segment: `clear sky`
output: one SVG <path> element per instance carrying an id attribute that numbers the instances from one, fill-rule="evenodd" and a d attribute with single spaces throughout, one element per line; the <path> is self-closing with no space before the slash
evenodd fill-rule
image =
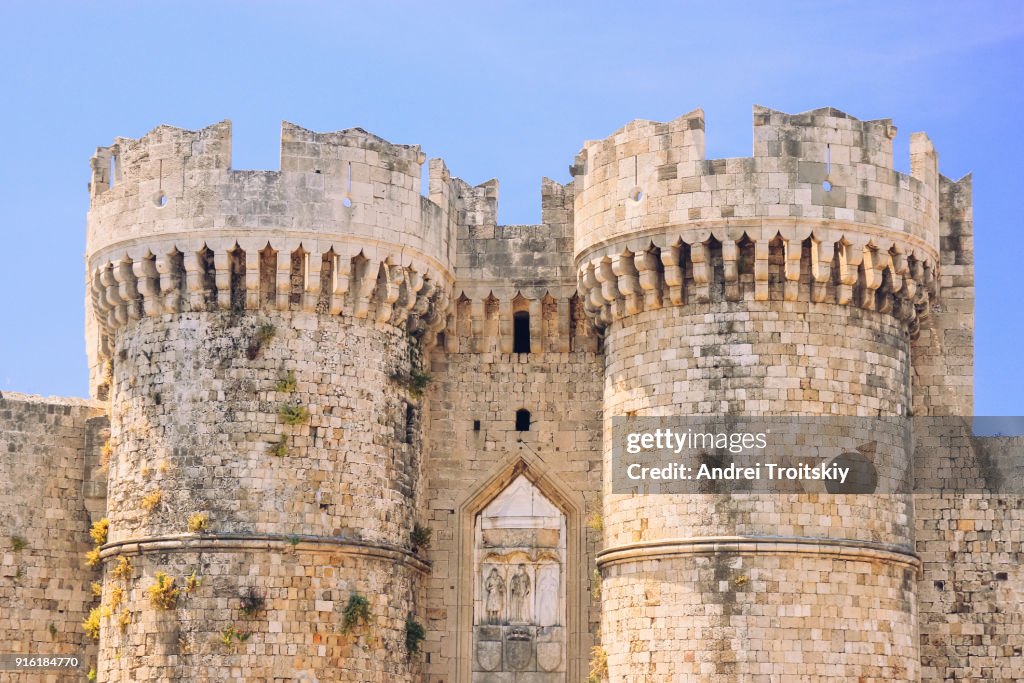
<path id="1" fill-rule="evenodd" d="M 0 167 L 2 258 L 0 273 L 0 389 L 55 395 L 86 395 L 87 381 L 83 331 L 85 221 L 89 156 L 116 136 L 138 137 L 162 122 L 193 129 L 230 117 L 234 125 L 234 168 L 277 169 L 280 120 L 323 131 L 360 126 L 397 143 L 420 144 L 428 155 L 445 157 L 453 173 L 472 183 L 500 179 L 500 223 L 538 223 L 540 177 L 569 181 L 567 168 L 585 139 L 602 138 L 633 118 L 667 120 L 701 106 L 706 112 L 708 158 L 751 155 L 751 105 L 760 104 L 791 113 L 831 105 L 863 119 L 892 117 L 899 129 L 895 149 L 898 169 L 907 170 L 910 132 L 926 130 L 940 153 L 940 171 L 953 179 L 973 171 L 977 283 L 976 413 L 1024 415 L 1022 344 L 1024 309 L 1021 164 L 1024 160 L 1024 2 L 646 2 L 642 3 L 476 2 L 207 2 L 4 2 L 0 9 L 0 117 L 5 134 L 5 161 Z"/>

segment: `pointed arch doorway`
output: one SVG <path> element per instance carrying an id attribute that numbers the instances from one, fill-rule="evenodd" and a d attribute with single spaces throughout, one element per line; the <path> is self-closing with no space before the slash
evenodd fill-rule
<path id="1" fill-rule="evenodd" d="M 563 683 L 578 679 L 584 600 L 580 594 L 582 557 L 579 504 L 563 486 L 520 457 L 489 479 L 460 506 L 459 581 L 458 680 L 467 683 L 527 680 L 542 683 Z"/>

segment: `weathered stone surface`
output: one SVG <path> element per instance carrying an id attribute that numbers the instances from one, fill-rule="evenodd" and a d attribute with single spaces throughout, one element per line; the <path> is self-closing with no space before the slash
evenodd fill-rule
<path id="1" fill-rule="evenodd" d="M 612 494 L 607 472 L 612 415 L 970 415 L 973 408 L 973 222 L 970 177 L 955 182 L 939 175 L 935 149 L 923 133 L 911 137 L 910 174 L 894 170 L 891 120 L 860 121 L 831 107 L 793 115 L 756 106 L 752 157 L 706 160 L 703 111 L 668 122 L 634 121 L 605 139 L 587 142 L 572 164 L 572 183 L 541 182 L 541 225 L 497 225 L 497 180 L 470 187 L 434 158 L 421 188 L 422 152 L 356 129 L 320 134 L 284 123 L 280 171 L 232 171 L 228 121 L 194 132 L 168 126 L 99 149 L 91 162 L 86 338 L 94 403 L 7 395 L 0 399 L 0 517 L 8 531 L 0 572 L 0 635 L 12 652 L 85 653 L 103 680 L 334 680 L 358 683 L 577 683 L 587 677 L 592 646 L 599 645 L 614 683 L 773 680 L 1021 680 L 1024 627 L 1013 608 L 1022 589 L 1024 509 L 1012 493 L 944 495 L 933 491 L 989 467 L 983 441 L 951 437 L 936 451 L 932 434 L 918 433 L 919 492 L 912 496 L 658 496 L 655 500 Z M 100 573 L 82 569 L 90 521 L 111 519 Z M 174 577 L 179 594 L 167 610 L 146 596 L 159 571 Z M 103 610 L 98 650 L 78 627 L 94 604 Z M 409 617 L 427 627 L 419 656 L 404 650 Z M 416 523 L 433 530 L 429 547 L 410 536 Z M 91 603 L 88 582 L 102 579 L 102 597 Z M 368 623 L 363 622 L 353 596 L 366 596 Z"/>

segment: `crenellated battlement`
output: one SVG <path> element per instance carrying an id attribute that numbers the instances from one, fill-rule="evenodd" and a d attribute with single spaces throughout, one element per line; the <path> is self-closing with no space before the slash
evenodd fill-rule
<path id="1" fill-rule="evenodd" d="M 128 323 L 145 317 L 185 312 L 224 311 L 295 310 L 336 315 L 342 313 L 406 329 L 410 334 L 431 340 L 444 324 L 449 301 L 448 284 L 413 259 L 401 260 L 401 254 L 367 248 L 360 249 L 350 244 L 276 237 L 267 239 L 157 241 L 147 245 L 143 254 L 126 253 L 122 259 L 99 264 L 90 275 L 93 309 L 107 338 Z"/>
<path id="2" fill-rule="evenodd" d="M 955 494 L 993 481 L 988 447 L 947 427 L 902 419 L 973 414 L 974 236 L 971 176 L 954 181 L 939 175 L 935 148 L 924 133 L 911 136 L 909 174 L 894 170 L 891 120 L 860 121 L 830 107 L 793 115 L 755 106 L 751 157 L 707 160 L 703 111 L 667 122 L 633 121 L 604 140 L 585 142 L 566 183 L 541 179 L 539 225 L 498 224 L 499 181 L 468 183 L 414 145 L 393 144 L 357 127 L 323 134 L 283 122 L 279 170 L 233 170 L 230 121 L 193 131 L 161 125 L 139 139 L 119 138 L 91 158 L 86 330 L 94 402 L 84 414 L 63 402 L 0 396 L 8 422 L 0 427 L 7 541 L 0 539 L 9 580 L 0 597 L 14 607 L 0 625 L 13 651 L 82 654 L 105 681 L 224 679 L 243 669 L 253 679 L 313 678 L 347 681 L 580 681 L 590 667 L 612 681 L 764 678 L 915 681 L 931 675 L 1021 681 L 1020 628 L 999 613 L 1024 576 L 1011 563 L 1022 515 L 1001 483 L 993 495 Z M 815 481 L 733 495 L 712 479 L 696 493 L 621 486 L 620 426 L 635 434 L 660 424 L 736 432 L 743 420 L 799 415 L 801 431 L 773 430 L 768 443 L 815 458 L 869 464 L 880 484 L 913 464 L 914 480 L 883 495 L 848 495 Z M 71 575 L 64 601 L 48 600 L 47 584 Z M 33 504 L 56 500 L 42 525 Z M 725 465 L 724 452 L 690 454 Z"/>
<path id="3" fill-rule="evenodd" d="M 138 140 L 119 138 L 112 146 L 99 149 L 93 158 L 88 238 L 89 267 L 121 258 L 122 253 L 154 239 L 201 235 L 211 239 L 249 235 L 259 239 L 287 233 L 310 239 L 329 238 L 366 246 L 399 245 L 407 253 L 416 255 L 436 273 L 448 272 L 452 259 L 453 225 L 446 207 L 438 207 L 420 194 L 420 168 L 426 159 L 418 146 L 395 145 L 359 128 L 320 134 L 286 122 L 282 124 L 280 171 L 231 170 L 231 122 L 224 121 L 197 132 L 161 125 Z"/>
<path id="4" fill-rule="evenodd" d="M 542 349 L 565 350 L 617 318 L 640 310 L 713 297 L 826 301 L 893 313 L 916 335 L 918 318 L 927 312 L 939 277 L 939 178 L 934 147 L 923 133 L 911 137 L 911 174 L 893 170 L 892 120 L 861 121 L 831 107 L 793 115 L 755 106 L 753 157 L 706 160 L 704 113 L 699 109 L 666 123 L 635 120 L 602 141 L 587 141 L 570 170 L 575 179 L 566 186 L 547 179 L 542 183 L 543 224 L 535 226 L 497 225 L 498 180 L 472 185 L 452 175 L 442 159 L 430 159 L 427 197 L 419 193 L 424 155 L 417 145 L 395 145 L 358 127 L 324 134 L 283 122 L 279 171 L 247 171 L 231 169 L 231 125 L 227 120 L 195 132 L 163 125 L 138 139 L 119 138 L 93 156 L 88 248 L 92 296 L 100 325 L 107 334 L 137 317 L 174 311 L 276 308 L 348 312 L 431 332 L 443 325 L 447 350 L 508 350 L 513 315 L 522 308 L 547 339 Z M 590 314 L 586 324 L 573 317 L 578 308 Z M 417 317 L 429 298 L 430 321 Z"/>
<path id="5" fill-rule="evenodd" d="M 754 111 L 754 153 L 753 157 L 706 160 L 704 113 L 699 109 L 666 123 L 635 120 L 604 140 L 587 142 L 571 168 L 577 184 L 576 229 L 576 258 L 584 258 L 624 238 L 637 238 L 676 228 L 697 230 L 737 219 L 759 219 L 780 225 L 811 221 L 837 226 L 853 225 L 893 234 L 911 245 L 938 253 L 938 176 L 936 151 L 924 133 L 911 138 L 911 175 L 893 170 L 892 141 L 896 130 L 889 120 L 860 121 L 829 107 L 793 116 L 758 106 Z"/>
<path id="6" fill-rule="evenodd" d="M 911 175 L 893 169 L 892 141 L 896 131 L 890 120 L 860 121 L 830 107 L 792 115 L 756 106 L 754 110 L 754 152 L 753 157 L 706 160 L 704 114 L 700 109 L 668 122 L 634 121 L 602 141 L 587 141 L 571 169 L 576 181 L 575 257 L 587 306 L 601 328 L 625 313 L 660 304 L 663 298 L 676 305 L 683 303 L 688 281 L 697 300 L 706 300 L 716 279 L 729 299 L 741 298 L 741 283 L 749 279 L 754 300 L 768 300 L 773 279 L 783 283 L 781 298 L 856 304 L 868 309 L 892 310 L 916 332 L 916 317 L 927 310 L 929 292 L 935 292 L 939 247 L 939 177 L 934 146 L 921 132 L 911 137 Z"/>

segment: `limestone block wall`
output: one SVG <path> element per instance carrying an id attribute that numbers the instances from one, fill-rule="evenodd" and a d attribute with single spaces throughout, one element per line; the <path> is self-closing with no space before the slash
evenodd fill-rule
<path id="1" fill-rule="evenodd" d="M 932 681 L 982 680 L 1012 682 L 1024 677 L 1024 654 L 1021 644 L 1024 633 L 1024 618 L 1019 607 L 1024 588 L 1022 537 L 1024 530 L 1024 496 L 1020 495 L 1024 472 L 1024 441 L 1019 437 L 971 437 L 970 420 L 926 419 L 914 420 L 923 426 L 916 435 L 915 468 L 918 493 L 913 497 L 917 515 L 917 548 L 923 567 L 919 585 L 921 632 L 922 680 Z"/>
<path id="2" fill-rule="evenodd" d="M 110 541 L 185 532 L 188 514 L 207 512 L 211 528 L 223 532 L 323 535 L 405 546 L 411 524 L 411 501 L 420 476 L 415 439 L 420 408 L 402 380 L 415 350 L 401 331 L 306 314 L 233 317 L 218 313 L 189 313 L 166 319 L 148 318 L 128 329 L 118 340 L 112 430 L 116 458 L 112 459 L 108 503 L 112 523 Z M 162 498 L 153 510 L 146 511 L 142 499 L 159 490 Z M 293 407 L 309 414 L 291 425 L 285 411 Z M 273 337 L 261 342 L 257 336 L 270 327 Z"/>
<path id="3" fill-rule="evenodd" d="M 703 111 L 697 110 L 667 123 L 635 120 L 602 141 L 588 141 L 576 159 L 573 171 L 581 183 L 577 186 L 576 247 L 578 255 L 620 238 L 638 241 L 669 228 L 716 219 L 754 219 L 777 226 L 791 225 L 798 218 L 835 220 L 837 226 L 856 224 L 878 228 L 874 235 L 891 241 L 898 234 L 911 249 L 926 248 L 933 257 L 939 246 L 935 226 L 939 212 L 937 157 L 926 135 L 916 133 L 911 140 L 911 175 L 893 170 L 892 140 L 897 132 L 891 120 L 861 121 L 831 107 L 793 115 L 755 106 L 753 157 L 705 160 Z"/>
<path id="4" fill-rule="evenodd" d="M 723 682 L 775 675 L 826 679 L 837 674 L 915 681 L 918 674 L 915 587 L 918 564 L 913 554 L 913 513 L 909 495 L 829 496 L 768 494 L 627 496 L 611 491 L 611 459 L 606 457 L 604 494 L 606 550 L 599 556 L 604 576 L 602 638 L 614 680 L 666 680 L 689 675 Z M 606 336 L 605 434 L 609 438 L 611 415 L 832 414 L 862 415 L 893 414 L 907 401 L 907 338 L 893 317 L 846 307 L 773 301 L 761 306 L 750 298 L 745 309 L 722 302 L 645 312 L 616 321 Z M 897 459 L 902 451 L 901 434 L 879 435 L 880 452 Z"/>
<path id="5" fill-rule="evenodd" d="M 520 475 L 525 475 L 567 517 L 567 663 L 567 682 L 584 680 L 600 613 L 598 587 L 593 581 L 594 557 L 600 546 L 600 447 L 601 357 L 590 351 L 509 354 L 494 351 L 443 353 L 437 348 L 431 358 L 431 384 L 426 397 L 429 413 L 425 463 L 427 497 L 425 503 L 435 535 L 428 557 L 433 566 L 426 587 L 427 626 L 425 683 L 469 681 L 477 656 L 472 643 L 474 585 L 472 571 L 474 560 L 473 533 L 475 516 Z M 516 410 L 530 410 L 529 431 L 516 431 Z"/>
<path id="6" fill-rule="evenodd" d="M 973 415 L 974 290 L 972 178 L 968 175 L 956 182 L 939 176 L 941 276 L 932 314 L 911 346 L 914 424 L 916 433 L 915 472 L 916 547 L 923 563 L 919 584 L 922 678 L 929 681 L 977 680 L 1012 681 L 1024 677 L 1024 657 L 1018 644 L 1024 631 L 1017 604 L 1024 593 L 1024 577 L 1019 570 L 1022 557 L 1020 543 L 1024 520 L 1020 482 L 1021 440 L 971 438 L 969 417 Z M 952 420 L 948 416 L 965 416 L 965 421 Z"/>
<path id="7" fill-rule="evenodd" d="M 195 132 L 162 125 L 138 140 L 118 138 L 112 146 L 99 148 L 92 160 L 91 201 L 87 238 L 90 303 L 86 330 L 94 394 L 102 393 L 103 363 L 109 356 L 109 328 L 108 307 L 121 318 L 153 313 L 124 306 L 129 301 L 180 311 L 167 295 L 178 288 L 185 297 L 207 288 L 221 307 L 257 308 L 257 303 L 277 300 L 277 307 L 288 308 L 287 292 L 314 311 L 321 294 L 335 298 L 325 304 L 333 314 L 341 310 L 343 298 L 358 299 L 375 288 L 381 264 L 417 273 L 416 287 L 450 284 L 450 267 L 455 255 L 453 218 L 461 204 L 447 201 L 454 179 L 433 183 L 431 199 L 421 195 L 420 169 L 425 159 L 418 146 L 392 144 L 360 129 L 318 134 L 287 123 L 282 124 L 280 171 L 245 171 L 231 169 L 230 122 L 225 121 Z M 399 295 L 397 281 L 394 293 L 383 295 L 390 305 Z M 364 292 L 352 288 L 366 273 Z M 295 279 L 301 294 L 287 287 Z M 188 286 L 183 274 L 194 274 Z"/>
<path id="8" fill-rule="evenodd" d="M 422 352 L 444 325 L 451 284 L 449 210 L 419 195 L 421 155 L 417 147 L 394 145 L 358 129 L 322 135 L 284 124 L 280 172 L 231 171 L 229 125 L 219 124 L 195 133 L 162 126 L 140 140 L 119 140 L 94 156 L 88 263 L 92 323 L 97 331 L 95 357 L 110 371 L 94 389 L 111 397 L 113 459 L 109 500 L 110 536 L 103 549 L 104 585 L 99 671 L 103 680 L 222 679 L 243 668 L 270 677 L 291 674 L 350 681 L 415 680 L 421 661 L 405 646 L 409 624 L 422 620 L 419 581 L 428 568 L 411 546 L 421 498 Z"/>
<path id="9" fill-rule="evenodd" d="M 161 680 L 210 675 L 277 659 L 266 674 L 307 669 L 313 676 L 355 681 L 414 680 L 416 661 L 405 654 L 405 620 L 418 612 L 414 581 L 425 568 L 409 547 L 422 466 L 419 457 L 420 410 L 406 379 L 417 361 L 414 342 L 399 328 L 300 312 L 240 316 L 213 311 L 143 318 L 116 336 L 111 439 L 114 447 L 108 504 L 112 530 L 104 551 L 106 602 L 110 610 L 101 635 L 100 670 L 105 680 Z M 183 586 L 193 574 L 201 585 L 181 596 L 173 609 L 161 609 L 143 595 L 161 570 Z M 353 594 L 364 595 L 370 602 L 371 622 L 346 635 L 342 611 Z M 265 603 L 253 618 L 244 618 L 238 608 L 251 590 Z M 249 634 L 243 642 L 221 643 L 222 635 L 233 628 Z M 130 577 L 117 575 L 123 557 L 134 564 Z M 205 528 L 198 531 L 188 525 L 195 514 L 205 515 Z"/>
<path id="10" fill-rule="evenodd" d="M 102 501 L 105 473 L 100 473 L 100 450 L 106 438 L 107 421 L 102 403 L 84 400 L 47 398 L 7 392 L 0 395 L 0 525 L 4 531 L 0 544 L 0 639 L 5 653 L 81 656 L 84 667 L 78 671 L 37 673 L 4 672 L 4 681 L 78 681 L 95 661 L 96 644 L 83 633 L 81 625 L 94 603 L 89 581 L 100 578 L 85 567 L 84 554 L 90 547 L 89 529 L 92 522 L 102 517 Z"/>
<path id="11" fill-rule="evenodd" d="M 991 460 L 994 446 L 1020 450 L 1020 444 L 917 429 L 915 496 L 712 495 L 631 497 L 610 490 L 610 420 L 619 415 L 969 416 L 973 409 L 973 223 L 970 176 L 955 182 L 939 175 L 936 152 L 925 134 L 912 135 L 909 175 L 893 169 L 891 120 L 860 121 L 831 107 L 793 115 L 755 107 L 751 158 L 707 160 L 701 110 L 666 123 L 634 121 L 602 141 L 588 141 L 572 165 L 572 183 L 541 182 L 542 225 L 499 226 L 497 180 L 471 186 L 434 158 L 422 189 L 420 147 L 392 144 L 358 128 L 321 134 L 283 123 L 280 171 L 232 170 L 229 121 L 194 132 L 162 125 L 136 141 L 121 137 L 92 157 L 86 291 L 91 392 L 105 403 L 1 397 L 0 516 L 6 527 L 0 574 L 0 634 L 18 651 L 86 652 L 97 659 L 100 680 L 220 680 L 233 677 L 371 681 L 578 683 L 586 678 L 592 645 L 608 662 L 607 680 L 995 680 L 1023 679 L 1020 617 L 1021 499 Z M 481 569 L 500 565 L 508 589 L 519 564 L 554 601 L 539 618 L 487 623 Z M 484 534 L 483 513 L 507 492 L 530 490 L 546 521 L 501 518 L 501 533 Z M 99 573 L 82 569 L 89 522 L 106 515 L 112 522 Z M 79 625 L 95 604 L 102 617 L 98 651 Z M 408 618 L 427 627 L 421 655 L 405 649 Z M 345 626 L 352 596 L 365 596 L 368 620 Z M 895 461 L 904 457 L 896 431 L 878 435 Z M 416 523 L 433 529 L 430 549 L 413 545 Z M 164 607 L 151 591 L 161 572 L 171 579 Z M 102 600 L 92 602 L 88 583 L 102 577 Z M 108 489 L 99 451 L 112 453 Z"/>
<path id="12" fill-rule="evenodd" d="M 834 675 L 916 681 L 919 673 L 912 504 L 909 495 L 816 497 L 812 494 L 727 496 L 632 496 L 611 491 L 611 417 L 619 415 L 815 415 L 898 416 L 908 414 L 910 401 L 910 337 L 916 335 L 937 287 L 938 217 L 936 156 L 924 136 L 913 137 L 911 178 L 892 171 L 890 122 L 860 122 L 830 108 L 793 116 L 757 108 L 753 158 L 705 162 L 702 113 L 696 112 L 666 124 L 636 121 L 601 142 L 587 143 L 576 161 L 576 259 L 585 309 L 604 334 L 605 548 L 598 557 L 603 575 L 602 640 L 612 681 L 668 680 L 694 676 L 721 682 L 779 675 L 824 680 Z M 879 437 L 895 463 L 905 461 L 902 433 Z M 830 585 L 832 576 L 863 586 L 854 592 L 816 584 L 798 566 Z M 713 633 L 720 646 L 701 647 Z"/>
<path id="13" fill-rule="evenodd" d="M 573 350 L 597 350 L 597 338 L 584 314 L 581 300 L 577 295 L 575 268 L 572 263 L 573 241 L 572 231 L 574 194 L 571 186 L 544 179 L 541 189 L 542 225 L 496 225 L 496 181 L 474 188 L 462 185 L 459 189 L 463 196 L 473 196 L 478 204 L 483 188 L 488 192 L 489 210 L 460 216 L 455 267 L 457 284 L 444 331 L 444 348 L 448 353 L 489 352 L 513 352 L 516 315 L 527 316 L 533 351 L 562 352 Z"/>

